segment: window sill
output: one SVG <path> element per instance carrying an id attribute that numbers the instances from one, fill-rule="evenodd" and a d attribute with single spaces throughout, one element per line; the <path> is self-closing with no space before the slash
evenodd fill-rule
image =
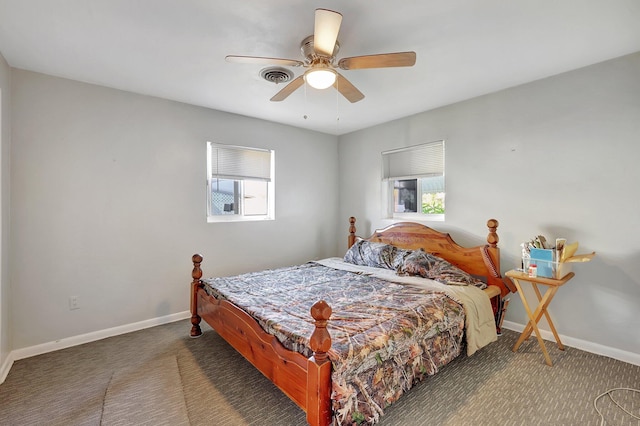
<path id="1" fill-rule="evenodd" d="M 215 223 L 238 222 L 244 222 L 267 221 L 272 221 L 276 219 L 274 217 L 260 216 L 256 216 L 254 217 L 250 216 L 224 215 L 220 215 L 222 216 L 210 217 L 207 218 L 207 223 Z"/>
<path id="2" fill-rule="evenodd" d="M 398 220 L 425 221 L 440 222 L 445 222 L 445 214 L 433 214 L 411 213 L 394 213 L 391 219 Z"/>

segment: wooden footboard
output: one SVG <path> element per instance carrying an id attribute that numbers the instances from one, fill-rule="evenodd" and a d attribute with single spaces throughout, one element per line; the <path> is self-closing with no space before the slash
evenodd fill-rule
<path id="1" fill-rule="evenodd" d="M 326 355 L 331 346 L 331 338 L 325 326 L 331 314 L 331 309 L 325 301 L 316 302 L 311 309 L 311 314 L 315 321 L 315 329 L 310 339 L 310 347 L 314 353 L 312 357 L 308 359 L 297 352 L 288 350 L 272 335 L 266 333 L 252 317 L 234 304 L 224 300 L 219 300 L 206 293 L 200 280 L 202 273 L 200 266 L 203 257 L 195 253 L 192 258 L 194 266 L 192 274 L 191 317 L 191 337 L 201 336 L 200 322 L 203 318 L 212 328 L 301 408 L 306 412 L 308 424 L 315 426 L 329 425 L 331 421 L 331 363 Z"/>

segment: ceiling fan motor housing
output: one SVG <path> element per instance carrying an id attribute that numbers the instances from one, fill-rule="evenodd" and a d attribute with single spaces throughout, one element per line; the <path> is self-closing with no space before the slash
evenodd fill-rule
<path id="1" fill-rule="evenodd" d="M 314 35 L 310 35 L 302 41 L 300 46 L 302 54 L 311 64 L 315 58 L 321 57 L 325 58 L 325 55 L 319 55 L 315 52 L 314 45 Z M 333 53 L 329 60 L 330 61 L 338 54 L 340 46 L 339 42 L 336 39 L 336 41 Z"/>

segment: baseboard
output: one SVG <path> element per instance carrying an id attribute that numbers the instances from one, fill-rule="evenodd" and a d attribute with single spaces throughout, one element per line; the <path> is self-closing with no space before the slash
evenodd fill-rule
<path id="1" fill-rule="evenodd" d="M 631 364 L 640 366 L 640 354 L 638 354 L 609 347 L 591 342 L 559 334 L 559 337 L 564 345 L 599 355 L 605 356 Z M 509 321 L 504 321 L 503 328 L 519 332 L 523 332 L 525 325 Z M 555 339 L 551 331 L 540 329 L 543 339 L 555 342 Z"/>
<path id="2" fill-rule="evenodd" d="M 182 312 L 138 322 L 75 336 L 12 351 L 9 357 L 10 359 L 12 354 L 14 361 L 26 358 L 91 342 L 114 336 L 136 331 L 189 318 L 191 315 L 189 311 Z"/>
<path id="3" fill-rule="evenodd" d="M 2 384 L 5 380 L 14 362 L 13 354 L 9 353 L 7 357 L 0 367 L 0 384 Z"/>

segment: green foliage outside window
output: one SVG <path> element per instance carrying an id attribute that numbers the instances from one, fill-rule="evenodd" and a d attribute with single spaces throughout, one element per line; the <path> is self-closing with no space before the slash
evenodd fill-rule
<path id="1" fill-rule="evenodd" d="M 422 214 L 445 214 L 444 199 L 444 193 L 424 193 L 422 197 Z"/>

